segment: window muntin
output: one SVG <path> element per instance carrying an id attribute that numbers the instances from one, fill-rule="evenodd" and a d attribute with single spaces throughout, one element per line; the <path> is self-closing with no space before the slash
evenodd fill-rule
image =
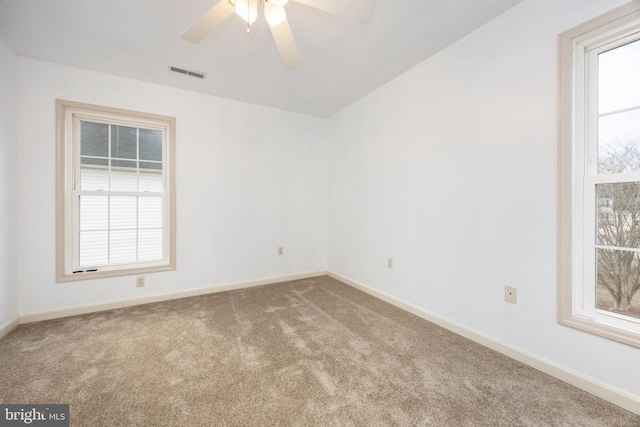
<path id="1" fill-rule="evenodd" d="M 640 6 L 630 3 L 560 35 L 559 39 L 560 53 L 559 244 L 559 319 L 561 323 L 640 347 L 640 89 L 636 77 L 640 72 Z"/>
<path id="2" fill-rule="evenodd" d="M 59 241 L 58 281 L 75 280 L 171 269 L 175 268 L 175 230 L 174 221 L 172 153 L 175 119 L 166 117 L 59 101 L 58 113 L 59 139 L 59 203 L 63 205 L 58 211 Z"/>

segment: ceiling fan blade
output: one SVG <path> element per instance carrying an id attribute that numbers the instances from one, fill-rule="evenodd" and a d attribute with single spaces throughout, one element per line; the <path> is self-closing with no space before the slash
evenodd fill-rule
<path id="1" fill-rule="evenodd" d="M 367 24 L 373 16 L 376 4 L 374 0 L 294 0 L 297 2 L 332 14 L 361 24 Z"/>
<path id="2" fill-rule="evenodd" d="M 266 19 L 283 62 L 287 69 L 297 68 L 302 62 L 291 29 L 287 20 L 285 11 L 283 7 L 275 6 L 266 3 L 264 9 Z"/>
<path id="3" fill-rule="evenodd" d="M 228 0 L 220 0 L 217 4 L 210 9 L 194 24 L 180 36 L 185 40 L 192 43 L 199 43 L 212 31 L 221 24 L 234 13 L 235 9 L 229 2 Z"/>

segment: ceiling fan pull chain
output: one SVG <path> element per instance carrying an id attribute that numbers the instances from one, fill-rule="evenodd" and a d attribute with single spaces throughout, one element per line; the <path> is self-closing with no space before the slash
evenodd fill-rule
<path id="1" fill-rule="evenodd" d="M 249 17 L 251 12 L 250 9 L 250 7 L 251 1 L 247 1 L 247 17 Z M 251 34 L 250 25 L 250 20 L 248 20 L 247 23 L 247 34 L 249 35 Z"/>

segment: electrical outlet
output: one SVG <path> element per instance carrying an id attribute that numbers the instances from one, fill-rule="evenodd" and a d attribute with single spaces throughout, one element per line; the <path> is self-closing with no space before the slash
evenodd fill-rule
<path id="1" fill-rule="evenodd" d="M 145 285 L 145 276 L 138 276 L 136 280 L 136 286 L 139 287 L 144 287 Z"/>
<path id="2" fill-rule="evenodd" d="M 517 304 L 517 288 L 515 287 L 509 286 L 505 286 L 505 301 L 510 303 Z"/>
<path id="3" fill-rule="evenodd" d="M 284 253 L 284 249 L 281 245 L 279 248 L 278 246 L 278 255 L 283 255 Z"/>
<path id="4" fill-rule="evenodd" d="M 388 261 L 387 266 L 389 269 L 393 269 L 393 265 L 394 263 L 393 258 L 388 258 Z"/>

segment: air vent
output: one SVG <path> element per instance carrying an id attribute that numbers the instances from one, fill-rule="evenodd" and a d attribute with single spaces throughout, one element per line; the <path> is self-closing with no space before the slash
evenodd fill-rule
<path id="1" fill-rule="evenodd" d="M 200 79 L 204 79 L 206 76 L 206 74 L 201 72 L 190 70 L 180 68 L 172 66 L 169 67 L 171 71 L 190 76 L 195 77 Z"/>

